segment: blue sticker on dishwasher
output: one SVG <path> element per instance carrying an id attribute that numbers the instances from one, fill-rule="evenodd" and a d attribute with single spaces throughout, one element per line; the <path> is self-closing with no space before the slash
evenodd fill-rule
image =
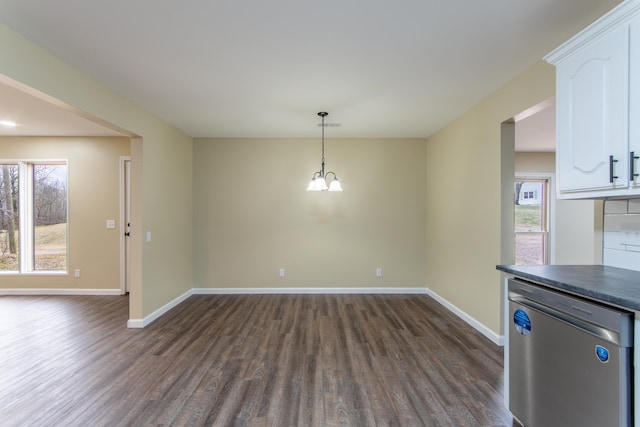
<path id="1" fill-rule="evenodd" d="M 531 321 L 528 315 L 525 311 L 521 309 L 516 309 L 513 316 L 513 321 L 516 329 L 520 334 L 524 335 L 528 335 L 531 330 Z"/>
<path id="2" fill-rule="evenodd" d="M 607 363 L 609 360 L 609 350 L 606 348 L 600 345 L 596 345 L 595 348 L 595 352 L 599 360 L 603 363 Z"/>

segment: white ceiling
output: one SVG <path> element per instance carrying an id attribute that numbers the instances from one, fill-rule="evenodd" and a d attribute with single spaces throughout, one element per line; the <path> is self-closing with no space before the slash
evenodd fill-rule
<path id="1" fill-rule="evenodd" d="M 427 137 L 447 124 L 612 7 L 617 0 L 449 0 L 367 0 L 326 0 L 320 3 L 303 0 L 240 1 L 202 0 L 130 0 L 98 1 L 76 0 L 0 0 L 0 22 L 193 137 L 318 137 L 318 111 L 329 111 L 328 123 L 341 125 L 330 128 L 330 137 Z M 48 100 L 17 100 L 14 88 L 0 86 L 0 119 L 13 115 L 19 123 L 19 134 L 63 134 L 63 125 L 75 115 L 45 110 Z M 77 117 L 67 134 L 113 132 L 104 128 L 82 129 L 92 122 Z"/>

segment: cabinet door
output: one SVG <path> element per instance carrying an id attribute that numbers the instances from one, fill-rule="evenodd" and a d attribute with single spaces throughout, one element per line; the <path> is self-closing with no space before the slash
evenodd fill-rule
<path id="1" fill-rule="evenodd" d="M 557 142 L 556 153 L 558 188 L 560 192 L 578 192 L 595 190 L 628 188 L 628 126 L 629 26 L 624 26 L 607 34 L 557 65 Z"/>
<path id="2" fill-rule="evenodd" d="M 631 184 L 634 189 L 640 189 L 640 159 L 636 158 L 640 156 L 640 16 L 631 22 L 630 31 L 630 62 L 629 115 L 629 179 Z"/>

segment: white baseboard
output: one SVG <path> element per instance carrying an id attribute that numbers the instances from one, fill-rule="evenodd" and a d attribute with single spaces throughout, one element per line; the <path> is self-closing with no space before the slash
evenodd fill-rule
<path id="1" fill-rule="evenodd" d="M 504 346 L 504 336 L 497 334 L 493 331 L 477 320 L 430 289 L 427 289 L 427 294 L 433 298 L 439 303 L 460 318 L 497 345 L 500 346 Z"/>
<path id="2" fill-rule="evenodd" d="M 163 306 L 159 308 L 147 316 L 142 319 L 129 319 L 127 322 L 127 328 L 143 328 L 167 312 L 181 303 L 189 297 L 194 294 L 193 289 L 191 289 Z"/>
<path id="3" fill-rule="evenodd" d="M 74 289 L 66 288 L 62 289 L 36 288 L 5 288 L 7 289 L 0 288 L 0 295 L 122 295 L 121 289 Z"/>
<path id="4" fill-rule="evenodd" d="M 379 288 L 355 287 L 353 288 L 192 288 L 193 294 L 207 294 L 211 295 L 240 294 L 427 294 L 427 288 Z"/>
<path id="5" fill-rule="evenodd" d="M 129 319 L 127 322 L 127 328 L 132 329 L 144 328 L 146 326 L 145 324 L 145 320 L 143 319 Z"/>

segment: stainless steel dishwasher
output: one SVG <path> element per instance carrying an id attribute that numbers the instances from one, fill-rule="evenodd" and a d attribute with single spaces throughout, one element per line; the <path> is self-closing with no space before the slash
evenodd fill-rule
<path id="1" fill-rule="evenodd" d="M 580 426 L 632 426 L 632 368 L 633 318 L 632 314 L 523 281 L 511 278 L 508 283 L 508 293 L 511 324 L 509 331 L 509 410 L 525 427 Z"/>

